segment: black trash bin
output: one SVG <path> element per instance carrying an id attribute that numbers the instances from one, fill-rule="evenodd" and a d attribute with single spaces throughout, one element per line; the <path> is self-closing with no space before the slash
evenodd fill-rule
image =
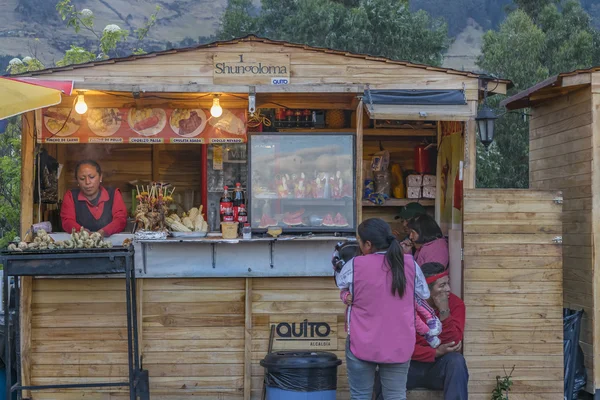
<path id="1" fill-rule="evenodd" d="M 580 391 L 585 388 L 587 381 L 587 373 L 584 364 L 583 352 L 579 344 L 581 322 L 584 311 L 579 311 L 563 308 L 563 326 L 564 334 L 563 338 L 564 354 L 564 398 L 567 400 L 576 400 Z"/>
<path id="2" fill-rule="evenodd" d="M 281 351 L 268 354 L 260 363 L 266 369 L 265 380 L 267 400 L 335 400 L 337 385 L 337 368 L 342 362 L 335 354 L 328 352 L 290 351 Z"/>

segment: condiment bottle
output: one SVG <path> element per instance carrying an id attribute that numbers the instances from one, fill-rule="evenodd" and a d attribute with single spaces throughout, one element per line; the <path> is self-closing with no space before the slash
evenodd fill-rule
<path id="1" fill-rule="evenodd" d="M 242 233 L 243 237 L 244 240 L 248 240 L 251 239 L 251 228 L 249 223 L 245 223 L 242 229 Z"/>

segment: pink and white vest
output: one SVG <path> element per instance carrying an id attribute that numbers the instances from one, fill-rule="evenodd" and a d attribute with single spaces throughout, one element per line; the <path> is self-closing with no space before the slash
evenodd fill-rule
<path id="1" fill-rule="evenodd" d="M 385 262 L 385 253 L 377 253 L 364 256 L 358 256 L 353 259 L 353 283 L 352 287 L 353 297 L 352 306 L 349 312 L 350 349 L 355 356 L 361 360 L 379 363 L 403 363 L 410 360 L 414 350 L 416 340 L 415 325 L 415 262 L 411 255 L 404 255 L 404 267 L 406 279 L 406 286 L 404 295 L 401 299 L 396 292 L 393 296 L 391 292 L 392 280 L 392 274 Z"/>

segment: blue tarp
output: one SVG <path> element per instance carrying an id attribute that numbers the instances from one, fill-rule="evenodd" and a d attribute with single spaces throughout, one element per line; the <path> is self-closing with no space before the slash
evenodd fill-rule
<path id="1" fill-rule="evenodd" d="M 463 90 L 366 90 L 364 93 L 365 104 L 405 105 L 467 105 L 465 94 Z"/>

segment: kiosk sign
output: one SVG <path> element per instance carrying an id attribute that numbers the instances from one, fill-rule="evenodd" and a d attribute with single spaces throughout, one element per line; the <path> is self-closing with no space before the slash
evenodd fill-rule
<path id="1" fill-rule="evenodd" d="M 213 84 L 239 84 L 262 85 L 285 85 L 289 84 L 290 78 L 290 54 L 268 53 L 264 54 L 244 53 L 219 53 L 214 55 L 213 60 Z"/>
<path id="2" fill-rule="evenodd" d="M 273 348 L 276 350 L 287 350 L 291 349 L 306 350 L 337 350 L 337 315 L 300 315 L 298 316 L 270 316 L 270 325 L 275 327 Z"/>

